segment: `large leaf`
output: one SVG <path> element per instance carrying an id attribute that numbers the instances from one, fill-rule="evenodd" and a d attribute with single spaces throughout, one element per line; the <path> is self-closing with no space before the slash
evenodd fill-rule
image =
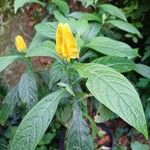
<path id="1" fill-rule="evenodd" d="M 17 10 L 22 7 L 23 7 L 24 4 L 29 3 L 37 3 L 43 5 L 41 6 L 45 6 L 46 5 L 38 0 L 15 0 L 14 3 L 14 10 L 16 14 L 17 12 Z"/>
<path id="2" fill-rule="evenodd" d="M 64 15 L 68 15 L 69 13 L 69 7 L 67 3 L 65 1 L 61 0 L 52 0 L 52 2 L 56 4 L 60 9 L 63 13 Z"/>
<path id="3" fill-rule="evenodd" d="M 0 124 L 4 124 L 10 115 L 12 115 L 13 112 L 17 102 L 19 101 L 18 86 L 16 86 L 10 90 L 7 94 L 5 98 L 2 103 L 0 111 Z"/>
<path id="4" fill-rule="evenodd" d="M 41 23 L 36 25 L 35 28 L 38 34 L 39 33 L 42 35 L 51 39 L 55 39 L 55 36 L 57 24 L 56 22 L 43 22 Z"/>
<path id="5" fill-rule="evenodd" d="M 127 21 L 127 20 L 123 12 L 118 8 L 117 7 L 110 4 L 103 4 L 99 6 L 101 7 L 100 8 L 107 12 L 108 13 L 121 19 L 125 21 Z"/>
<path id="6" fill-rule="evenodd" d="M 146 121 L 145 118 L 144 113 L 140 99 L 137 92 L 136 91 L 132 85 L 124 76 L 112 69 L 106 66 L 98 64 L 88 63 L 90 64 L 77 64 L 76 63 L 75 68 L 79 73 L 81 77 L 88 78 L 87 82 L 86 84 L 89 90 L 96 99 L 103 104 L 112 111 L 114 112 L 129 124 L 135 128 L 140 132 L 143 133 L 146 138 L 148 137 Z"/>
<path id="7" fill-rule="evenodd" d="M 29 108 L 31 107 L 35 104 L 37 103 L 38 99 L 38 91 L 37 87 L 36 80 L 33 73 L 31 72 L 27 72 L 23 74 L 20 80 L 19 85 L 19 95 L 23 103 L 24 102 Z"/>
<path id="8" fill-rule="evenodd" d="M 136 64 L 136 66 L 135 71 L 145 77 L 150 79 L 150 67 L 143 64 Z"/>
<path id="9" fill-rule="evenodd" d="M 3 56 L 5 57 L 0 57 L 0 73 L 2 71 L 9 65 L 14 61 L 20 57 L 21 56 Z"/>
<path id="10" fill-rule="evenodd" d="M 73 107 L 73 116 L 69 126 L 69 128 L 67 132 L 67 150 L 72 150 L 70 149 L 79 150 L 90 150 L 94 149 L 92 147 L 92 142 L 91 137 L 89 133 L 89 129 L 87 124 L 83 118 L 82 115 L 81 111 L 77 105 L 76 103 Z"/>
<path id="11" fill-rule="evenodd" d="M 133 63 L 134 62 L 126 58 L 121 57 L 109 56 L 103 56 L 105 57 L 101 57 L 94 60 L 93 63 L 102 64 L 112 68 L 121 73 L 130 71 L 135 69 L 135 64 Z"/>
<path id="12" fill-rule="evenodd" d="M 122 30 L 126 31 L 130 33 L 135 34 L 140 37 L 141 37 L 141 35 L 139 31 L 131 24 L 120 20 L 112 20 L 107 22 L 113 25 Z"/>
<path id="13" fill-rule="evenodd" d="M 103 37 L 95 37 L 91 38 L 89 42 L 85 47 L 88 47 L 97 51 L 104 54 L 112 56 L 126 57 L 131 58 L 136 57 L 138 55 L 136 51 L 131 48 L 130 46 L 125 43 L 119 41 L 113 40 L 109 38 Z"/>
<path id="14" fill-rule="evenodd" d="M 44 134 L 48 127 L 54 115 L 57 108 L 58 104 L 60 100 L 63 95 L 63 91 L 60 90 L 50 94 L 44 98 L 31 109 L 24 118 L 20 125 L 19 126 L 15 135 L 13 138 L 12 142 L 10 145 L 10 150 L 34 150 Z"/>

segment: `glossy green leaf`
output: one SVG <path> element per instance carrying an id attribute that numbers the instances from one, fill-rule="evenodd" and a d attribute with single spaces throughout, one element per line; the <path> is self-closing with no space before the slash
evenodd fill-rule
<path id="1" fill-rule="evenodd" d="M 103 56 L 105 57 L 101 57 L 94 60 L 93 63 L 102 64 L 112 68 L 121 73 L 126 72 L 128 72 L 135 69 L 135 65 L 134 62 L 126 58 L 121 57 L 109 56 Z"/>
<path id="2" fill-rule="evenodd" d="M 106 66 L 98 64 L 90 63 L 88 64 L 77 64 L 74 66 L 75 68 L 79 73 L 81 77 L 88 78 L 86 85 L 89 90 L 96 99 L 103 104 L 112 111 L 114 112 L 125 121 L 129 124 L 135 128 L 140 132 L 147 138 L 148 136 L 147 127 L 144 113 L 142 105 L 139 97 L 138 94 L 131 83 L 122 75 L 114 70 Z"/>
<path id="3" fill-rule="evenodd" d="M 136 64 L 136 66 L 135 71 L 145 77 L 150 79 L 150 67 L 146 65 L 142 64 Z"/>
<path id="4" fill-rule="evenodd" d="M 125 14 L 117 7 L 110 4 L 103 4 L 101 5 L 100 6 L 101 10 L 102 9 L 108 13 L 121 19 L 125 21 L 127 21 Z"/>
<path id="5" fill-rule="evenodd" d="M 21 56 L 16 56 L 18 55 L 14 56 L 8 56 L 0 57 L 0 73 L 2 71 L 9 65 L 14 61 L 20 57 Z"/>
<path id="6" fill-rule="evenodd" d="M 89 40 L 89 43 L 88 43 L 84 46 L 87 47 L 97 51 L 98 52 L 103 53 L 103 54 L 112 56 L 125 57 L 132 58 L 137 56 L 138 55 L 136 51 L 131 48 L 130 46 L 125 43 L 118 41 L 105 37 L 94 37 Z"/>
<path id="7" fill-rule="evenodd" d="M 15 0 L 14 3 L 14 10 L 16 14 L 17 12 L 17 10 L 22 7 L 23 7 L 24 4 L 29 3 L 37 3 L 43 6 L 45 6 L 45 3 L 43 3 L 38 0 Z"/>
<path id="8" fill-rule="evenodd" d="M 94 149 L 92 147 L 92 139 L 89 133 L 89 129 L 87 124 L 83 118 L 82 116 L 82 112 L 81 111 L 77 105 L 76 103 L 73 107 L 73 114 L 72 119 L 70 123 L 69 128 L 67 132 L 67 148 L 65 149 L 70 150 L 72 149 L 77 150 L 90 150 Z"/>
<path id="9" fill-rule="evenodd" d="M 24 118 L 19 126 L 15 135 L 12 140 L 11 144 L 10 145 L 10 150 L 34 150 L 39 142 L 42 138 L 50 123 L 54 115 L 57 108 L 59 102 L 64 93 L 64 91 L 60 90 L 57 91 L 45 97 L 32 108 L 27 114 Z"/>
<path id="10" fill-rule="evenodd" d="M 110 20 L 112 21 L 107 21 L 107 23 L 109 23 L 118 28 L 122 30 L 126 31 L 130 33 L 135 34 L 140 37 L 142 37 L 140 33 L 137 29 L 138 28 L 135 28 L 132 24 L 119 20 Z"/>
<path id="11" fill-rule="evenodd" d="M 69 7 L 67 3 L 65 1 L 61 0 L 52 0 L 53 3 L 57 5 L 64 15 L 68 15 L 69 13 Z"/>
<path id="12" fill-rule="evenodd" d="M 27 105 L 28 108 L 29 106 L 29 108 L 33 106 L 37 103 L 38 99 L 38 91 L 37 87 L 36 80 L 33 73 L 31 72 L 27 72 L 23 74 L 20 80 L 19 85 L 19 94 L 21 101 Z"/>

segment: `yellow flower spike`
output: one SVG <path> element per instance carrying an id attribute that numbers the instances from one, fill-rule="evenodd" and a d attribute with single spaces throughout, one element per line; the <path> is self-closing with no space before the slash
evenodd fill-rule
<path id="1" fill-rule="evenodd" d="M 79 57 L 79 52 L 78 50 L 76 41 L 74 37 L 68 24 L 67 23 L 63 24 L 64 23 L 59 23 L 57 28 L 56 35 L 56 50 L 57 54 L 63 58 L 67 59 L 67 60 L 69 63 L 70 59 L 74 59 Z"/>
<path id="2" fill-rule="evenodd" d="M 25 42 L 22 36 L 18 35 L 19 36 L 16 36 L 15 40 L 15 44 L 18 51 L 22 53 L 23 51 L 24 53 L 27 47 Z"/>

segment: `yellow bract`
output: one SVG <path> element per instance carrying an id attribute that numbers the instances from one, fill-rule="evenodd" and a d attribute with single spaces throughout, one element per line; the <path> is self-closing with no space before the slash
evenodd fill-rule
<path id="1" fill-rule="evenodd" d="M 25 42 L 22 36 L 18 35 L 15 39 L 15 43 L 16 47 L 19 52 L 25 52 L 25 51 L 27 47 Z"/>
<path id="2" fill-rule="evenodd" d="M 67 23 L 63 24 L 64 23 L 59 23 L 57 28 L 56 35 L 56 51 L 59 56 L 63 58 L 66 58 L 69 63 L 70 59 L 74 59 L 79 57 L 79 52 L 77 46 L 77 44 L 75 38 L 74 38 L 70 28 L 68 24 Z"/>

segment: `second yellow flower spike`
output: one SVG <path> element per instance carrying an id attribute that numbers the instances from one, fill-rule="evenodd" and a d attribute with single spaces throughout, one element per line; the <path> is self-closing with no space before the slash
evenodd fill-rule
<path id="1" fill-rule="evenodd" d="M 56 51 L 59 56 L 63 58 L 66 58 L 69 63 L 70 59 L 74 59 L 79 57 L 79 52 L 77 46 L 77 44 L 75 38 L 74 38 L 70 28 L 68 24 L 67 23 L 63 24 L 64 23 L 59 23 L 57 28 L 56 35 Z"/>
<path id="2" fill-rule="evenodd" d="M 25 42 L 22 36 L 18 35 L 15 39 L 15 44 L 18 51 L 22 53 L 23 51 L 24 53 L 27 47 Z"/>

